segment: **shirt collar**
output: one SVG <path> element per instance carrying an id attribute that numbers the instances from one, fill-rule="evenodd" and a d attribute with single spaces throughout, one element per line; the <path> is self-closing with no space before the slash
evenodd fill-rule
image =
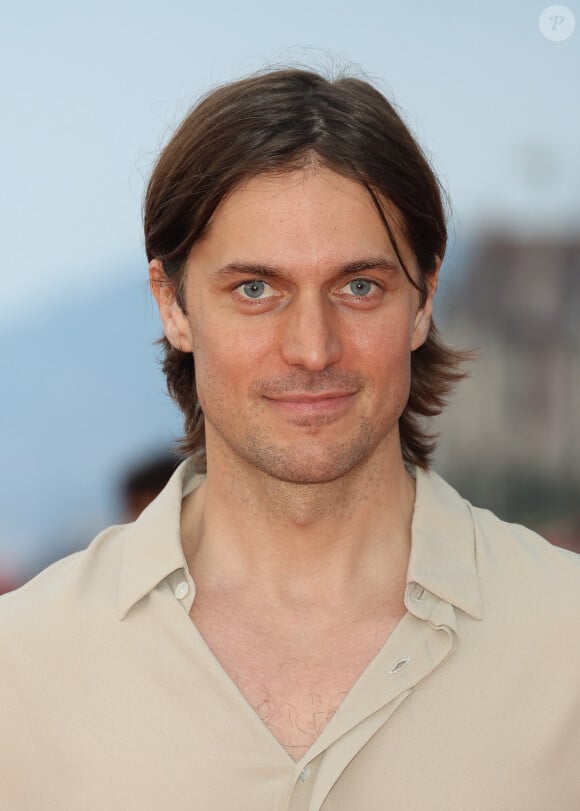
<path id="1" fill-rule="evenodd" d="M 455 490 L 433 471 L 426 471 L 416 468 L 416 497 L 412 525 L 412 544 L 407 576 L 407 583 L 416 583 L 438 597 L 460 609 L 476 619 L 483 619 L 483 604 L 476 560 L 475 545 L 475 530 L 470 505 Z"/>
<path id="2" fill-rule="evenodd" d="M 407 576 L 407 583 L 416 583 L 438 597 L 478 619 L 483 617 L 482 597 L 476 563 L 474 526 L 469 504 L 449 485 L 435 473 L 417 468 L 415 472 L 416 482 L 416 497 L 412 523 L 412 544 Z M 124 532 L 119 588 L 119 614 L 123 619 L 130 609 L 167 577 L 177 570 L 188 570 L 181 542 L 180 520 L 182 499 L 205 478 L 194 474 L 190 461 L 186 460 L 180 464 L 161 493 Z"/>
<path id="3" fill-rule="evenodd" d="M 186 460 L 180 464 L 163 490 L 141 514 L 135 522 L 127 526 L 124 533 L 119 585 L 119 615 L 122 620 L 131 608 L 173 572 L 179 569 L 188 569 L 181 542 L 181 529 L 180 524 L 182 499 L 200 483 L 205 477 L 193 474 L 190 461 Z"/>

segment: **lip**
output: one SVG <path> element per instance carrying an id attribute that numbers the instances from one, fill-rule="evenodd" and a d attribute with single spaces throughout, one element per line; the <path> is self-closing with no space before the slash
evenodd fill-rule
<path id="1" fill-rule="evenodd" d="M 345 398 L 355 393 L 351 391 L 334 391 L 315 394 L 305 393 L 290 393 L 272 397 L 267 397 L 265 398 L 277 402 L 303 402 L 307 403 L 316 402 L 322 400 Z"/>
<path id="2" fill-rule="evenodd" d="M 338 416 L 350 406 L 356 392 L 325 392 L 314 395 L 305 393 L 291 393 L 263 398 L 274 407 L 290 416 L 303 417 L 332 416 Z"/>

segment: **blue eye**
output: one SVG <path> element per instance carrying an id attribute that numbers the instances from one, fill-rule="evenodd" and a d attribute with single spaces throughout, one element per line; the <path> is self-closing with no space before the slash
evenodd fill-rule
<path id="1" fill-rule="evenodd" d="M 348 283 L 348 286 L 353 294 L 357 296 L 366 296 L 372 292 L 373 286 L 373 282 L 365 279 L 356 279 Z"/>
<path id="2" fill-rule="evenodd" d="M 266 287 L 266 283 L 262 281 L 258 280 L 253 280 L 242 285 L 242 289 L 245 295 L 250 298 L 256 299 L 261 297 L 265 291 Z"/>

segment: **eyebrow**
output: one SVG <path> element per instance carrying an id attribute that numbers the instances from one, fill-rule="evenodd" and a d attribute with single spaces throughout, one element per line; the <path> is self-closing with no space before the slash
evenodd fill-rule
<path id="1" fill-rule="evenodd" d="M 218 278 L 226 278 L 243 274 L 251 276 L 258 276 L 263 278 L 278 279 L 284 278 L 287 274 L 280 268 L 259 263 L 231 262 L 216 270 L 211 274 Z M 375 256 L 352 261 L 339 266 L 333 275 L 336 279 L 371 270 L 384 270 L 390 272 L 400 271 L 402 269 L 399 263 L 389 257 Z"/>

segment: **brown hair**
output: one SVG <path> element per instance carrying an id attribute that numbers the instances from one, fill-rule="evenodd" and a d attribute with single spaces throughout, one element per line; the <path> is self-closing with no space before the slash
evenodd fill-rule
<path id="1" fill-rule="evenodd" d="M 315 161 L 366 186 L 387 230 L 400 263 L 412 284 L 420 291 L 422 307 L 427 293 L 427 277 L 446 250 L 447 232 L 442 189 L 424 155 L 397 112 L 380 92 L 362 79 L 344 76 L 331 80 L 308 70 L 284 69 L 260 74 L 217 88 L 193 108 L 163 150 L 151 176 L 144 204 L 145 245 L 148 259 L 161 259 L 166 276 L 176 287 L 177 300 L 185 312 L 183 292 L 184 267 L 192 246 L 200 238 L 219 202 L 242 181 L 260 173 L 287 171 Z M 454 385 L 464 376 L 459 367 L 468 355 L 445 346 L 432 322 L 426 342 L 412 353 L 410 395 L 399 425 L 403 457 L 407 463 L 427 468 L 435 446 L 435 436 L 424 429 L 422 418 L 440 414 Z M 198 471 L 206 470 L 204 419 L 196 392 L 193 356 L 177 350 L 163 337 L 163 367 L 169 391 L 185 415 L 185 435 L 180 448 L 195 458 Z M 401 231 L 415 254 L 420 271 L 419 282 L 414 281 L 405 266 L 390 223 L 380 203 L 380 197 L 392 203 L 401 215 Z"/>

